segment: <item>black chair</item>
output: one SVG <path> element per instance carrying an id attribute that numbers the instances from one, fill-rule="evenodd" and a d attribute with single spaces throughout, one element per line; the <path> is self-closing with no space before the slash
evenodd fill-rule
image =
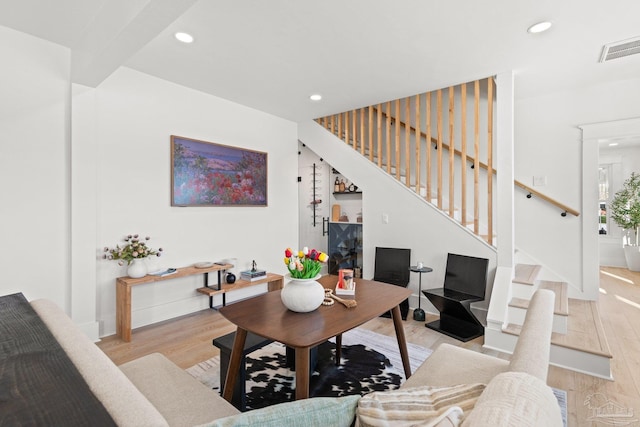
<path id="1" fill-rule="evenodd" d="M 474 302 L 484 300 L 486 291 L 488 259 L 480 258 L 448 253 L 444 284 L 443 288 L 425 290 L 423 293 L 440 312 L 440 319 L 426 324 L 426 326 L 459 340 L 465 342 L 480 336 L 484 335 L 484 327 L 471 311 L 470 304 Z"/>
<path id="2" fill-rule="evenodd" d="M 373 280 L 398 286 L 407 287 L 409 283 L 410 275 L 410 268 L 411 249 L 376 247 L 374 271 L 374 276 Z M 402 319 L 406 320 L 409 308 L 409 300 L 407 299 L 400 304 L 400 308 Z M 385 317 L 391 317 L 390 311 L 382 315 Z"/>

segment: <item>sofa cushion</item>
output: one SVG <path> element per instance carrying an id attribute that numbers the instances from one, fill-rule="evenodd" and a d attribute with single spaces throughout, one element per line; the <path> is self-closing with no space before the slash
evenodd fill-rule
<path id="1" fill-rule="evenodd" d="M 237 409 L 221 397 L 218 392 L 208 388 L 161 354 L 153 353 L 124 364 L 119 367 L 130 380 L 160 412 L 171 426 L 191 426 L 207 422 L 211 420 L 239 413 Z"/>
<path id="2" fill-rule="evenodd" d="M 532 375 L 521 372 L 506 372 L 495 377 L 487 386 L 484 392 L 478 400 L 475 407 L 463 423 L 463 427 L 489 426 L 496 427 L 526 427 L 531 426 L 562 427 L 563 423 L 559 405 L 553 391 L 540 379 Z"/>
<path id="3" fill-rule="evenodd" d="M 370 393 L 362 398 L 358 404 L 357 415 L 359 426 L 364 427 L 375 427 L 392 426 L 396 427 L 420 425 L 437 425 L 441 421 L 449 417 L 449 426 L 454 418 L 459 421 L 464 411 L 470 411 L 485 388 L 483 384 L 463 384 L 455 386 L 437 387 L 428 386 L 390 391 Z M 454 411 L 450 408 L 458 408 Z"/>
<path id="4" fill-rule="evenodd" d="M 466 384 L 479 383 L 486 384 L 497 375 L 508 370 L 509 366 L 509 361 L 467 349 L 444 343 L 439 346 L 407 380 L 402 384 L 401 389 L 423 386 L 452 386 L 460 384 Z"/>
<path id="5" fill-rule="evenodd" d="M 360 395 L 352 395 L 338 398 L 320 397 L 291 402 L 283 403 L 260 409 L 254 410 L 234 416 L 223 418 L 203 425 L 200 427 L 239 427 L 250 426 L 273 427 L 301 426 L 308 427 L 324 427 L 328 426 L 337 427 L 347 427 L 351 426 L 354 418 L 356 405 L 360 399 Z"/>

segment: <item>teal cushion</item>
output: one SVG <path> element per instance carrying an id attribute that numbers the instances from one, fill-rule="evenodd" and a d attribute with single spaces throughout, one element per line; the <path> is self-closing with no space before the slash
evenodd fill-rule
<path id="1" fill-rule="evenodd" d="M 349 427 L 354 420 L 356 407 L 361 396 L 356 395 L 337 398 L 320 397 L 291 402 L 283 403 L 216 420 L 200 427 L 237 427 L 248 426 L 275 427 L 298 426 L 311 427 L 342 426 Z"/>

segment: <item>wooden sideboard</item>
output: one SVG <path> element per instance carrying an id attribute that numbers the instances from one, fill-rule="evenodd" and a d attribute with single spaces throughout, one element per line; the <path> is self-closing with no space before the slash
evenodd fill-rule
<path id="1" fill-rule="evenodd" d="M 233 268 L 232 264 L 214 264 L 205 268 L 188 267 L 178 268 L 175 273 L 165 276 L 147 275 L 141 278 L 120 277 L 116 279 L 116 335 L 126 342 L 130 342 L 132 337 L 131 324 L 131 288 L 135 286 L 179 278 L 189 276 L 202 274 L 204 279 L 204 287 L 196 289 L 198 292 L 209 296 L 209 306 L 213 309 L 213 295 L 222 294 L 223 298 L 223 305 L 226 305 L 226 292 L 246 287 L 267 283 L 269 291 L 280 289 L 284 286 L 283 276 L 268 272 L 266 278 L 250 282 L 243 280 L 238 280 L 232 284 L 223 284 L 222 271 Z M 217 284 L 212 287 L 209 283 L 209 272 L 217 272 Z"/>

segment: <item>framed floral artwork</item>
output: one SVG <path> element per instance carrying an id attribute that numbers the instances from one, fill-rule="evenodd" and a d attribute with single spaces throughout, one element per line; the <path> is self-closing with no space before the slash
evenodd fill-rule
<path id="1" fill-rule="evenodd" d="M 267 153 L 171 135 L 171 206 L 267 206 Z"/>

